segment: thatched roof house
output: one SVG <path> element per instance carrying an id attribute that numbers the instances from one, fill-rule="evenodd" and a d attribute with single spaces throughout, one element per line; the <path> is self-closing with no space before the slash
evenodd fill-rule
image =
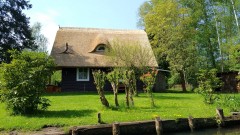
<path id="1" fill-rule="evenodd" d="M 143 30 L 122 30 L 104 29 L 82 28 L 65 28 L 63 27 L 58 30 L 52 50 L 51 55 L 55 60 L 58 67 L 111 67 L 116 66 L 106 58 L 106 55 L 103 55 L 102 51 L 96 51 L 103 45 L 113 45 L 110 43 L 115 41 L 113 40 L 126 41 L 130 41 L 137 42 L 144 47 L 150 51 L 149 57 L 151 58 L 149 62 L 146 66 L 157 67 L 157 63 L 150 46 L 147 35 Z M 66 47 L 66 43 L 68 45 L 68 49 L 65 53 Z"/>
<path id="2" fill-rule="evenodd" d="M 93 82 L 91 72 L 91 68 L 107 68 L 116 66 L 116 63 L 109 61 L 109 56 L 106 56 L 104 52 L 108 48 L 113 47 L 116 40 L 125 42 L 127 41 L 137 43 L 136 46 L 142 46 L 148 54 L 147 56 L 142 56 L 139 54 L 135 54 L 141 57 L 136 59 L 136 61 L 140 61 L 148 56 L 149 59 L 145 66 L 156 67 L 158 66 L 152 50 L 146 33 L 142 30 L 125 30 L 107 29 L 85 28 L 77 28 L 61 27 L 57 32 L 56 36 L 52 50 L 51 55 L 54 58 L 58 68 L 62 70 L 62 89 L 76 90 L 85 89 L 91 89 L 95 88 L 95 86 L 88 88 L 91 83 L 92 86 Z"/>

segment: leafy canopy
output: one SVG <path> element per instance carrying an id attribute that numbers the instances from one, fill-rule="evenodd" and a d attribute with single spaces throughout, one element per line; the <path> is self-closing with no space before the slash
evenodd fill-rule
<path id="1" fill-rule="evenodd" d="M 31 35 L 31 30 L 29 24 L 29 20 L 26 16 L 22 11 L 26 9 L 30 9 L 32 7 L 28 0 L 1 0 L 0 3 L 0 31 L 0 63 L 5 62 L 9 63 L 11 61 L 10 57 L 10 53 L 8 53 L 8 50 L 12 50 L 15 49 L 19 51 L 21 51 L 25 48 L 32 49 L 36 49 L 36 47 L 33 43 L 33 39 Z"/>
<path id="2" fill-rule="evenodd" d="M 13 60 L 9 64 L 5 63 L 1 64 L 1 78 L 0 83 L 1 97 L 1 101 L 5 103 L 8 110 L 13 114 L 31 114 L 37 112 L 38 110 L 45 109 L 50 105 L 48 99 L 41 97 L 44 92 L 46 84 L 47 84 L 49 76 L 53 74 L 54 63 L 53 59 L 49 57 L 46 53 L 41 53 L 24 51 L 20 53 L 16 51 L 12 51 L 11 56 Z"/>

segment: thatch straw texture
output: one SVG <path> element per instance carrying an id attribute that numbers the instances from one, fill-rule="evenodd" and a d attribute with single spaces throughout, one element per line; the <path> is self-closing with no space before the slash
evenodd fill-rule
<path id="1" fill-rule="evenodd" d="M 100 44 L 104 44 L 110 46 L 113 41 L 117 39 L 119 41 L 129 41 L 138 42 L 138 45 L 145 46 L 150 53 L 148 57 L 152 58 L 146 66 L 157 67 L 157 63 L 152 50 L 146 33 L 142 30 L 126 30 L 108 29 L 86 28 L 77 28 L 61 27 L 57 32 L 54 44 L 52 49 L 51 56 L 55 59 L 55 63 L 56 63 L 58 67 L 112 67 L 117 66 L 113 62 L 109 61 L 108 57 L 102 52 L 95 52 L 96 47 Z M 68 48 L 66 51 L 66 44 L 68 44 Z"/>

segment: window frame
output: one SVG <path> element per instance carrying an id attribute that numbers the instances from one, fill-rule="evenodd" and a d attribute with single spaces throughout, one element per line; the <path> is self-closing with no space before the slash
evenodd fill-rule
<path id="1" fill-rule="evenodd" d="M 77 71 L 76 77 L 76 81 L 89 81 L 90 80 L 89 69 L 90 68 L 77 68 L 76 73 Z M 79 70 L 82 69 L 86 70 L 85 69 L 88 71 L 87 72 L 87 78 L 85 79 L 79 79 L 79 72 L 80 74 Z"/>
<path id="2" fill-rule="evenodd" d="M 96 52 L 105 52 L 106 48 L 106 45 L 104 44 L 99 44 L 96 48 Z M 102 48 L 100 47 L 104 47 L 104 50 L 99 50 L 99 48 Z"/>

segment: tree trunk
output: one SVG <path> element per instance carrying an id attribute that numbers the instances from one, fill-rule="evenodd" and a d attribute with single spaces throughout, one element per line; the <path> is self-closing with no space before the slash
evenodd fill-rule
<path id="1" fill-rule="evenodd" d="M 211 4 L 212 10 L 214 14 L 213 13 L 214 17 L 213 15 L 215 21 L 215 25 L 217 34 L 218 43 L 219 53 L 221 57 L 221 70 L 223 73 L 223 67 L 224 69 L 223 65 L 224 67 L 223 62 L 223 57 L 221 49 L 221 43 L 220 34 L 218 28 L 219 28 L 217 19 L 216 18 L 216 13 L 215 13 L 213 4 Z"/>
<path id="2" fill-rule="evenodd" d="M 115 90 L 114 94 L 115 106 L 118 107 L 119 107 L 118 98 L 118 94 Z"/>
<path id="3" fill-rule="evenodd" d="M 208 57 L 210 54 L 210 62 L 212 63 L 212 67 L 215 68 L 216 68 L 216 64 L 214 54 L 213 48 L 211 42 L 209 34 L 207 38 L 209 38 L 205 40 L 207 40 L 208 51 L 208 55 L 207 53 Z M 205 6 L 203 10 L 204 11 L 204 15 L 205 27 L 206 31 L 208 29 L 207 26 L 210 22 L 209 23 L 207 11 L 206 7 L 207 7 L 205 3 L 204 2 L 203 0 L 204 7 Z"/>
<path id="4" fill-rule="evenodd" d="M 186 89 L 186 85 L 184 73 L 183 71 L 180 71 L 180 77 L 181 81 L 182 91 L 184 92 L 188 91 Z"/>
<path id="5" fill-rule="evenodd" d="M 133 93 L 134 93 L 133 90 L 129 89 L 128 92 L 129 90 L 129 95 L 130 101 L 132 106 L 134 106 Z"/>
<path id="6" fill-rule="evenodd" d="M 153 96 L 152 92 L 150 93 L 148 94 L 150 94 L 151 102 L 151 106 L 154 107 L 155 107 L 155 105 Z"/>
<path id="7" fill-rule="evenodd" d="M 137 84 L 136 79 L 134 79 L 133 82 L 133 88 L 134 96 L 138 97 Z"/>
<path id="8" fill-rule="evenodd" d="M 125 87 L 126 99 L 126 105 L 128 109 L 129 107 L 129 92 L 128 91 L 129 89 L 126 85 Z"/>
<path id="9" fill-rule="evenodd" d="M 116 84 L 112 82 L 111 84 L 113 89 L 114 95 L 115 106 L 118 107 L 119 107 L 118 98 L 118 90 L 119 86 Z"/>
<path id="10" fill-rule="evenodd" d="M 234 14 L 236 24 L 238 31 L 238 35 L 239 33 L 239 27 L 237 14 L 234 4 L 233 0 L 231 0 L 231 2 Z"/>
<path id="11" fill-rule="evenodd" d="M 100 90 L 99 93 L 101 102 L 105 107 L 109 107 L 109 103 L 105 97 L 103 91 Z"/>
<path id="12" fill-rule="evenodd" d="M 213 48 L 211 43 L 210 39 L 208 39 L 208 43 L 209 49 L 208 47 L 211 59 L 212 67 L 215 68 L 216 68 L 216 61 L 215 60 Z"/>

